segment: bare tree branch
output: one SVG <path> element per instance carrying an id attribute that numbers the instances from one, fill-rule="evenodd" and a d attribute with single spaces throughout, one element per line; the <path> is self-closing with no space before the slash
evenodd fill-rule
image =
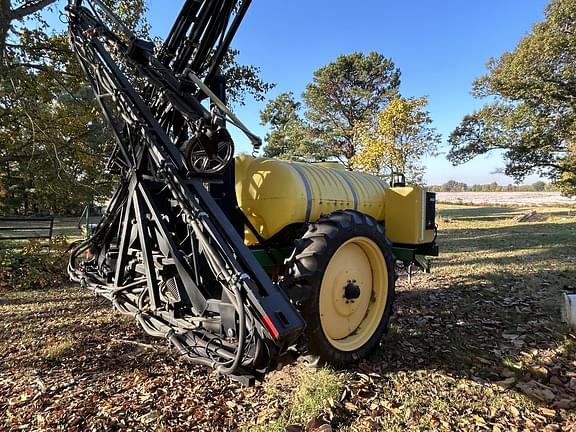
<path id="1" fill-rule="evenodd" d="M 9 33 L 12 27 L 12 22 L 16 20 L 21 20 L 26 17 L 37 12 L 43 8 L 55 2 L 57 0 L 39 0 L 26 2 L 19 7 L 13 10 L 12 5 L 10 0 L 0 0 L 0 71 L 5 67 L 4 63 L 6 55 L 6 45 Z"/>
<path id="2" fill-rule="evenodd" d="M 13 20 L 21 20 L 27 16 L 37 12 L 43 8 L 55 2 L 55 0 L 38 0 L 38 1 L 27 3 L 14 10 L 10 14 L 10 18 Z"/>
<path id="3" fill-rule="evenodd" d="M 71 73 L 61 70 L 56 70 L 53 68 L 46 65 L 39 64 L 33 63 L 22 62 L 18 63 L 10 64 L 10 68 L 24 67 L 27 68 L 40 70 L 46 72 L 55 72 L 60 75 L 64 75 L 77 78 L 84 78 L 80 75 Z"/>
<path id="4" fill-rule="evenodd" d="M 32 51 L 47 51 L 59 53 L 69 54 L 73 54 L 74 53 L 70 50 L 61 49 L 46 45 L 34 47 L 24 46 L 25 45 L 6 43 L 5 46 L 11 48 L 15 48 L 24 49 Z"/>

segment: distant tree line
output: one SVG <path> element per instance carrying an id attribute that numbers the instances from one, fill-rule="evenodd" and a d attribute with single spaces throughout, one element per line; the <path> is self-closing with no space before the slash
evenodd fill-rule
<path id="1" fill-rule="evenodd" d="M 471 185 L 453 180 L 451 180 L 441 185 L 434 185 L 429 187 L 430 190 L 436 192 L 553 192 L 559 190 L 557 186 L 543 181 L 538 181 L 532 184 L 526 185 L 514 185 L 516 184 L 500 185 L 495 182 L 484 184 L 477 184 Z"/>

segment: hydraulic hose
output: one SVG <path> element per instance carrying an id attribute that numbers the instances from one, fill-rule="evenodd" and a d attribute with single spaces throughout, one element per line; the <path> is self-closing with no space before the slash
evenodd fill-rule
<path id="1" fill-rule="evenodd" d="M 236 298 L 236 301 L 239 307 L 237 308 L 239 323 L 238 346 L 237 345 L 236 355 L 232 364 L 228 367 L 221 365 L 217 367 L 217 372 L 224 374 L 231 374 L 235 372 L 241 364 L 244 353 L 246 337 L 246 330 L 245 313 L 243 304 L 240 292 L 237 286 L 235 284 L 232 288 Z"/>

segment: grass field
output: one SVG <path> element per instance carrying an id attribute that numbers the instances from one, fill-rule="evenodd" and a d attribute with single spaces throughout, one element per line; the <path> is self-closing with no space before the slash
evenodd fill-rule
<path id="1" fill-rule="evenodd" d="M 405 276 L 398 281 L 396 306 L 389 333 L 376 353 L 350 370 L 310 369 L 296 361 L 267 376 L 266 382 L 246 389 L 201 367 L 184 364 L 163 343 L 146 337 L 131 321 L 113 313 L 107 304 L 76 287 L 61 287 L 40 291 L 3 291 L 0 296 L 0 429 L 73 429 L 200 430 L 315 431 L 494 430 L 576 430 L 576 338 L 560 321 L 560 295 L 563 290 L 576 291 L 576 217 L 565 208 L 540 207 L 536 218 L 518 224 L 514 217 L 527 212 L 528 208 L 439 205 L 439 241 L 441 252 L 430 275 L 418 274 L 410 287 Z"/>

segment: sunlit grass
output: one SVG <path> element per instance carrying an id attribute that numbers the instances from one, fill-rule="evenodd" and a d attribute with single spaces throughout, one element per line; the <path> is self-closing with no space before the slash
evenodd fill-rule
<path id="1" fill-rule="evenodd" d="M 42 359 L 49 361 L 58 361 L 67 355 L 71 353 L 75 345 L 71 339 L 67 338 L 66 339 L 60 340 L 55 341 L 46 346 L 39 354 Z"/>
<path id="2" fill-rule="evenodd" d="M 274 385 L 274 381 L 268 382 L 265 386 L 266 397 L 271 401 L 289 398 L 286 407 L 277 418 L 262 424 L 249 426 L 246 430 L 257 432 L 284 432 L 287 426 L 294 424 L 306 425 L 311 419 L 320 414 L 341 396 L 344 386 L 344 380 L 343 375 L 326 368 L 316 369 L 301 368 L 296 377 L 297 385 L 290 394 L 286 394 L 285 390 Z"/>

